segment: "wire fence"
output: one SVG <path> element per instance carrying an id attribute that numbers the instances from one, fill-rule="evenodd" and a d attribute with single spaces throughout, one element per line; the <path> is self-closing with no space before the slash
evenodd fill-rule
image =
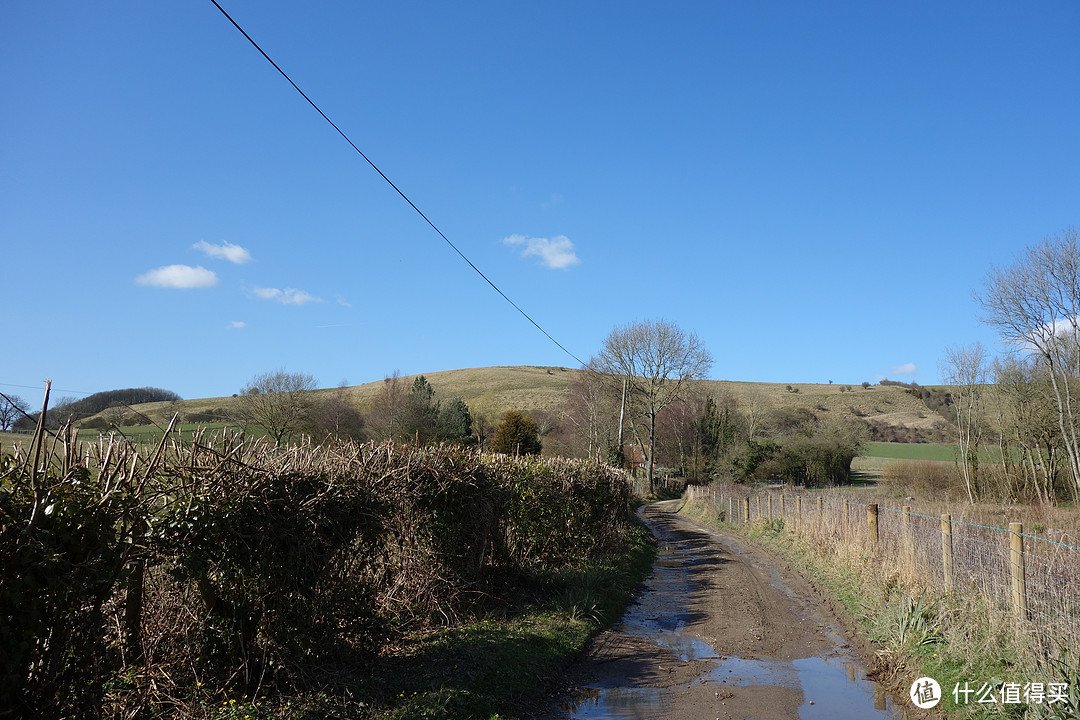
<path id="1" fill-rule="evenodd" d="M 1080 548 L 1024 532 L 1022 522 L 1003 528 L 953 520 L 950 515 L 932 516 L 913 512 L 906 506 L 898 508 L 808 495 L 739 494 L 731 489 L 688 486 L 687 499 L 708 504 L 725 522 L 739 524 L 783 521 L 783 526 L 816 542 L 857 549 L 867 560 L 905 584 L 914 593 L 957 594 L 961 597 L 981 596 L 993 614 L 1016 623 L 1032 641 L 1032 650 L 1042 657 L 1052 657 L 1062 648 L 1080 646 Z"/>

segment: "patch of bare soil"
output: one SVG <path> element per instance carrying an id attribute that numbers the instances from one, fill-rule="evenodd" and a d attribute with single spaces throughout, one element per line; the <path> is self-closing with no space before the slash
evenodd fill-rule
<path id="1" fill-rule="evenodd" d="M 620 624 L 597 635 L 565 677 L 562 692 L 534 716 L 545 718 L 754 718 L 768 720 L 787 718 L 893 718 L 883 691 L 870 682 L 841 625 L 812 587 L 800 576 L 762 550 L 728 534 L 699 525 L 675 513 L 679 500 L 648 505 L 640 512 L 656 536 L 661 549 L 653 574 Z"/>

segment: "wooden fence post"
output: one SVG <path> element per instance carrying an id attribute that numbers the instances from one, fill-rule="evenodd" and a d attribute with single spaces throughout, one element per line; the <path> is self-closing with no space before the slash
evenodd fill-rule
<path id="1" fill-rule="evenodd" d="M 951 514 L 942 514 L 941 519 L 942 547 L 943 570 L 944 586 L 946 592 L 952 592 L 954 588 L 953 548 L 951 518 Z"/>
<path id="2" fill-rule="evenodd" d="M 818 495 L 817 500 L 817 519 L 819 530 L 823 528 L 823 496 Z"/>
<path id="3" fill-rule="evenodd" d="M 746 497 L 743 503 L 744 517 L 744 521 L 749 524 L 750 520 L 750 498 Z"/>
<path id="4" fill-rule="evenodd" d="M 768 496 L 768 519 L 771 523 L 773 519 L 773 498 L 770 493 Z"/>
<path id="5" fill-rule="evenodd" d="M 786 498 L 783 493 L 780 497 L 780 513 L 781 519 L 786 520 Z"/>
<path id="6" fill-rule="evenodd" d="M 796 514 L 795 527 L 796 531 L 801 530 L 802 518 L 801 519 L 802 511 L 802 496 L 800 495 L 796 497 Z"/>
<path id="7" fill-rule="evenodd" d="M 911 510 L 910 506 L 902 506 L 902 537 L 901 541 L 905 560 L 910 565 L 913 561 L 913 538 L 911 532 Z"/>
<path id="8" fill-rule="evenodd" d="M 867 505 L 867 525 L 868 539 L 871 549 L 872 554 L 876 556 L 878 553 L 879 531 L 878 526 L 878 504 L 872 503 Z"/>
<path id="9" fill-rule="evenodd" d="M 1012 585 L 1012 602 L 1014 610 L 1019 617 L 1026 620 L 1028 616 L 1028 610 L 1026 588 L 1026 566 L 1023 542 L 1023 525 L 1017 521 L 1009 524 L 1010 540 L 1010 566 Z"/>

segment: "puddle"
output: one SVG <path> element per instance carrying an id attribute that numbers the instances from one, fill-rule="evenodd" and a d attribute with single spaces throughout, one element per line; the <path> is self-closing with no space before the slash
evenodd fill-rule
<path id="1" fill-rule="evenodd" d="M 560 709 L 574 720 L 596 719 L 627 720 L 656 717 L 672 704 L 675 692 L 692 684 L 706 683 L 717 687 L 763 685 L 803 690 L 804 701 L 799 710 L 799 720 L 898 720 L 904 713 L 893 706 L 891 698 L 873 682 L 865 679 L 865 671 L 854 659 L 836 654 L 825 657 L 810 657 L 789 662 L 718 655 L 708 643 L 684 633 L 683 629 L 692 620 L 682 600 L 695 590 L 693 561 L 698 559 L 693 551 L 675 545 L 661 544 L 653 570 L 637 601 L 630 606 L 615 630 L 652 641 L 683 661 L 704 661 L 716 665 L 686 685 L 669 688 L 596 687 L 583 689 Z M 774 569 L 769 567 L 771 583 L 788 594 L 786 585 Z M 835 647 L 843 646 L 843 642 L 833 628 L 823 628 Z"/>
<path id="2" fill-rule="evenodd" d="M 865 718 L 878 718 L 882 720 L 894 720 L 903 716 L 902 711 L 894 707 L 890 696 L 876 683 L 865 679 L 862 668 L 854 663 L 825 658 L 807 658 L 793 662 L 799 673 L 799 678 L 804 694 L 804 704 L 798 709 L 801 720 L 861 720 Z"/>
<path id="3" fill-rule="evenodd" d="M 613 688 L 609 689 L 583 689 L 563 710 L 570 712 L 570 717 L 578 719 L 643 720 L 654 718 L 671 704 L 671 693 L 665 689 L 655 688 Z"/>
<path id="4" fill-rule="evenodd" d="M 789 662 L 750 659 L 728 656 L 717 661 L 717 666 L 703 677 L 707 684 L 721 686 L 740 686 L 763 685 L 803 690 L 804 701 L 799 710 L 800 720 L 864 720 L 895 720 L 903 715 L 893 706 L 891 697 L 875 683 L 864 678 L 864 671 L 858 663 L 835 657 L 810 657 Z"/>

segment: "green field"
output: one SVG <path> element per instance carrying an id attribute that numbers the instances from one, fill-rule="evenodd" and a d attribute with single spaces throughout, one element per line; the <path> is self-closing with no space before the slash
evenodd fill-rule
<path id="1" fill-rule="evenodd" d="M 869 442 L 863 445 L 863 457 L 896 460 L 924 460 L 954 463 L 957 458 L 957 446 L 953 444 L 928 444 Z M 984 447 L 979 448 L 979 458 L 982 463 L 991 464 L 1001 464 L 1001 451 L 997 446 L 989 447 Z"/>
<path id="2" fill-rule="evenodd" d="M 867 457 L 900 460 L 924 460 L 950 462 L 955 461 L 956 445 L 902 443 L 868 442 L 863 445 L 863 456 Z"/>

